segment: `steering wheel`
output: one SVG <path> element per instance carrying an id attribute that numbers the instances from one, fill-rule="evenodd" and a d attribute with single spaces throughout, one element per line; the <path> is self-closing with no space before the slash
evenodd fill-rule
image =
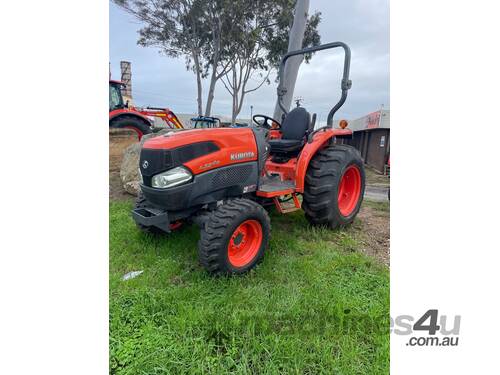
<path id="1" fill-rule="evenodd" d="M 257 125 L 262 127 L 266 129 L 279 129 L 281 126 L 279 122 L 270 117 L 264 115 L 258 114 L 253 116 L 253 120 Z M 259 119 L 263 119 L 260 122 Z"/>

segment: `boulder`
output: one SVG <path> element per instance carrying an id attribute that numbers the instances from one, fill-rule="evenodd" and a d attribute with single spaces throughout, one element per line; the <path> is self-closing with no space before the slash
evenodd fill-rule
<path id="1" fill-rule="evenodd" d="M 145 141 L 152 138 L 163 135 L 173 130 L 171 129 L 163 129 L 159 131 L 149 134 L 143 136 L 140 142 L 133 143 L 124 150 L 120 171 L 120 176 L 124 189 L 130 194 L 137 196 L 140 191 L 139 161 L 140 151 Z"/>

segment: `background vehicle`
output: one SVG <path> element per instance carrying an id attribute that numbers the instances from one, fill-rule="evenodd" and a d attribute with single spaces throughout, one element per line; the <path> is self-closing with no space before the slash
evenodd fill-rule
<path id="1" fill-rule="evenodd" d="M 191 127 L 194 129 L 213 128 L 217 128 L 221 127 L 221 123 L 220 119 L 216 117 L 204 116 L 199 116 L 197 117 L 191 118 Z"/>
<path id="2" fill-rule="evenodd" d="M 353 136 L 350 129 L 333 129 L 333 116 L 346 100 L 351 84 L 349 79 L 350 51 L 346 43 L 336 42 L 287 53 L 282 59 L 279 71 L 278 99 L 285 116 L 281 123 L 265 115 L 256 115 L 253 119 L 257 126 L 242 128 L 216 128 L 202 131 L 195 129 L 151 139 L 144 143 L 140 158 L 140 170 L 142 175 L 141 194 L 132 215 L 139 227 L 149 232 L 169 232 L 188 219 L 200 225 L 199 260 L 209 272 L 231 274 L 243 273 L 253 268 L 263 257 L 270 235 L 270 220 L 264 206 L 274 205 L 280 213 L 288 213 L 302 208 L 310 224 L 333 228 L 351 223 L 360 209 L 365 187 L 365 172 L 359 152 L 351 146 L 336 144 L 336 138 Z M 340 99 L 330 111 L 325 127 L 314 130 L 316 115 L 311 116 L 302 106 L 288 112 L 281 102 L 286 89 L 283 85 L 283 71 L 287 59 L 292 56 L 338 47 L 344 49 L 344 65 Z"/>
<path id="3" fill-rule="evenodd" d="M 148 134 L 152 132 L 152 127 L 155 125 L 154 118 L 160 118 L 165 126 L 174 129 L 183 129 L 182 124 L 174 113 L 169 108 L 162 108 L 150 107 L 142 108 L 130 106 L 128 102 L 124 102 L 121 89 L 125 85 L 119 81 L 109 80 L 109 128 L 131 129 L 135 131 L 139 140 L 141 139 L 143 135 Z"/>

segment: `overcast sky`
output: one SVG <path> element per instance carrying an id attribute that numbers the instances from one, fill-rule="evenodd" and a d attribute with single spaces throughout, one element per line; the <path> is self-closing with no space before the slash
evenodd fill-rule
<path id="1" fill-rule="evenodd" d="M 342 118 L 351 119 L 359 117 L 382 107 L 389 109 L 389 0 L 310 0 L 310 13 L 321 10 L 322 18 L 319 28 L 322 43 L 337 41 L 347 42 L 352 52 L 351 71 L 350 76 L 353 83 L 346 102 L 337 114 L 336 119 Z M 110 2 L 110 57 L 112 78 L 120 79 L 119 61 L 123 60 L 132 61 L 132 80 L 134 100 L 137 105 L 166 106 L 179 113 L 196 113 L 196 83 L 194 73 L 187 71 L 182 58 L 175 59 L 159 54 L 157 49 L 149 47 L 145 48 L 137 45 L 138 34 L 141 24 L 114 4 Z M 331 107 L 338 101 L 342 68 L 342 49 L 335 49 L 320 52 L 314 55 L 310 63 L 301 65 L 294 95 L 305 98 L 303 105 L 312 113 L 317 113 L 319 121 L 324 122 Z M 265 85 L 255 92 L 247 94 L 240 118 L 250 117 L 250 105 L 254 106 L 253 113 L 260 113 L 272 116 L 276 97 L 276 85 L 273 80 L 270 85 Z M 231 115 L 231 98 L 221 83 L 216 89 L 212 113 L 219 115 Z"/>

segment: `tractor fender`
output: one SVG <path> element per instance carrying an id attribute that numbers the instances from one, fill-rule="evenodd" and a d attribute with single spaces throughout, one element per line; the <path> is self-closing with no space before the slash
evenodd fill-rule
<path id="1" fill-rule="evenodd" d="M 148 126 L 152 126 L 153 124 L 151 120 L 145 116 L 140 113 L 139 112 L 128 109 L 118 109 L 110 112 L 109 113 L 109 123 L 110 127 L 113 121 L 113 120 L 125 115 L 128 116 L 135 117 L 145 122 Z"/>
<path id="2" fill-rule="evenodd" d="M 301 152 L 297 162 L 295 180 L 296 192 L 303 193 L 304 191 L 305 176 L 311 160 L 317 152 L 330 142 L 334 137 L 339 136 L 351 135 L 352 131 L 348 129 L 337 129 L 329 128 L 331 129 L 320 130 L 315 133 L 311 142 L 307 142 Z"/>

